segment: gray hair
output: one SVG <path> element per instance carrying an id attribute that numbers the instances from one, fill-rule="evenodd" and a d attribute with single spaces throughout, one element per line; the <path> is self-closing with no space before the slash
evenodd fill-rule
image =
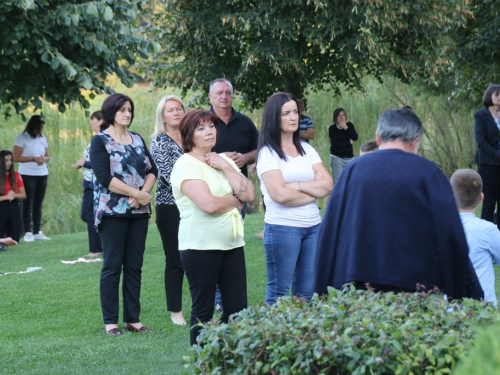
<path id="1" fill-rule="evenodd" d="M 210 84 L 209 89 L 209 93 L 212 93 L 213 86 L 217 83 L 222 82 L 227 83 L 229 86 L 231 93 L 232 94 L 234 94 L 233 87 L 230 81 L 224 78 L 220 78 L 213 80 Z"/>
<path id="2" fill-rule="evenodd" d="M 165 126 L 163 118 L 163 113 L 164 107 L 167 101 L 173 100 L 179 103 L 182 107 L 186 114 L 186 108 L 184 104 L 180 98 L 174 95 L 165 95 L 159 102 L 157 106 L 155 120 L 155 127 L 154 132 L 152 136 L 155 137 L 159 134 L 165 133 Z"/>
<path id="3" fill-rule="evenodd" d="M 424 132 L 424 128 L 420 119 L 411 109 L 404 107 L 400 108 L 387 110 L 380 115 L 376 131 L 378 134 L 382 143 L 398 140 L 408 143 L 413 142 L 417 137 L 421 138 Z"/>

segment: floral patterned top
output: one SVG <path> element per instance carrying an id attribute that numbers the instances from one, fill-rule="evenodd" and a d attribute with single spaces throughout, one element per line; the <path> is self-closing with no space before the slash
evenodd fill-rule
<path id="1" fill-rule="evenodd" d="M 175 205 L 176 203 L 172 191 L 172 186 L 170 180 L 171 175 L 174 164 L 183 154 L 182 149 L 171 137 L 166 134 L 159 134 L 152 140 L 150 148 L 153 159 L 159 170 L 157 183 L 156 196 L 156 205 Z"/>
<path id="2" fill-rule="evenodd" d="M 128 203 L 129 197 L 110 191 L 108 188 L 114 176 L 129 186 L 140 190 L 144 184 L 147 175 L 151 173 L 157 176 L 158 171 L 142 137 L 136 133 L 128 131 L 133 141 L 130 145 L 124 145 L 114 140 L 106 130 L 91 139 L 90 159 L 94 172 L 94 224 L 97 229 L 104 216 L 137 217 L 137 215 L 151 215 L 150 205 L 142 206 L 137 209 L 132 209 Z"/>

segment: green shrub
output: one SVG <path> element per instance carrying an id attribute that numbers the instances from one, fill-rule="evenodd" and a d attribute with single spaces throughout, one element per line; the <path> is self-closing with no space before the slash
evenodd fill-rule
<path id="1" fill-rule="evenodd" d="M 498 312 L 487 303 L 466 299 L 460 304 L 446 302 L 441 293 L 379 293 L 357 290 L 351 284 L 341 290 L 329 289 L 329 296 L 316 297 L 308 304 L 296 298 L 283 298 L 273 307 L 262 305 L 242 311 L 232 324 L 220 324 L 214 321 L 205 326 L 200 335 L 202 347 L 194 346 L 195 374 L 407 374 L 448 373 L 471 347 L 475 334 L 474 327 L 487 325 L 499 318 Z"/>
<path id="2" fill-rule="evenodd" d="M 478 331 L 476 339 L 474 341 L 474 346 L 470 351 L 467 356 L 457 367 L 453 374 L 458 375 L 481 374 L 498 374 L 500 367 L 500 324 L 496 324 L 486 329 L 482 329 Z"/>

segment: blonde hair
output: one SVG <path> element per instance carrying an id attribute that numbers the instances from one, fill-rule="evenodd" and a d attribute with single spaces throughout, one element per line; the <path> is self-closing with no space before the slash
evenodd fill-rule
<path id="1" fill-rule="evenodd" d="M 163 119 L 163 113 L 164 107 L 167 101 L 173 100 L 179 103 L 182 107 L 186 114 L 186 107 L 180 98 L 174 95 L 165 95 L 159 102 L 156 110 L 155 123 L 155 127 L 154 132 L 152 136 L 154 137 L 160 134 L 165 133 L 165 127 Z"/>

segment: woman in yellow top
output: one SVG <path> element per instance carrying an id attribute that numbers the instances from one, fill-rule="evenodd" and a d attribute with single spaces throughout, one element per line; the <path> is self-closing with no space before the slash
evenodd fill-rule
<path id="1" fill-rule="evenodd" d="M 187 113 L 180 124 L 180 128 L 184 153 L 174 165 L 171 177 L 173 192 L 181 217 L 179 229 L 179 249 L 182 262 L 189 284 L 192 301 L 190 343 L 194 346 L 201 327 L 194 327 L 199 321 L 207 322 L 213 317 L 215 297 L 215 288 L 218 283 L 222 296 L 224 310 L 220 322 L 228 322 L 229 316 L 247 307 L 246 271 L 245 267 L 243 231 L 243 222 L 239 211 L 243 203 L 254 200 L 254 186 L 240 171 L 234 162 L 223 154 L 217 154 L 210 151 L 217 141 L 218 118 L 211 112 L 204 110 L 196 110 Z"/>

